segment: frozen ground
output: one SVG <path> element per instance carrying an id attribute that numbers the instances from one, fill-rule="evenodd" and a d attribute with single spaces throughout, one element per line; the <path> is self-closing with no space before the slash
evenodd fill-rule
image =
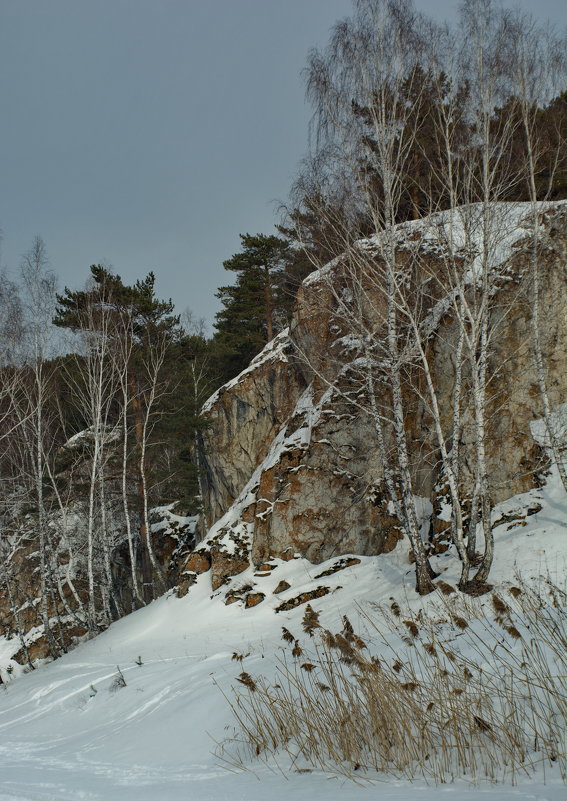
<path id="1" fill-rule="evenodd" d="M 253 581 L 266 596 L 265 602 L 246 611 L 240 603 L 224 606 L 225 587 L 212 596 L 209 576 L 205 573 L 184 599 L 166 596 L 113 625 L 109 630 L 57 661 L 20 677 L 6 671 L 14 643 L 0 639 L 0 664 L 5 684 L 0 690 L 0 801 L 284 801 L 363 800 L 400 801 L 485 798 L 489 801 L 561 801 L 566 797 L 557 771 L 539 775 L 516 786 L 486 784 L 475 787 L 463 782 L 437 787 L 377 776 L 360 786 L 337 776 L 315 772 L 296 773 L 282 757 L 281 766 L 250 762 L 251 771 L 231 773 L 213 756 L 214 744 L 231 736 L 233 719 L 221 691 L 229 695 L 242 666 L 231 659 L 234 651 L 246 655 L 243 668 L 251 674 L 272 674 L 284 626 L 299 633 L 304 606 L 288 612 L 274 613 L 279 602 L 321 584 L 337 590 L 311 604 L 322 612 L 321 623 L 333 629 L 340 628 L 340 615 L 348 614 L 356 627 L 363 605 L 395 597 L 415 607 L 432 601 L 419 599 L 413 591 L 413 574 L 403 543 L 390 555 L 362 559 L 360 564 L 322 579 L 314 579 L 328 564 L 313 566 L 301 558 L 279 563 L 271 575 L 257 578 L 251 570 L 232 580 L 235 587 Z M 547 486 L 510 500 L 495 510 L 495 520 L 505 513 L 507 521 L 496 529 L 496 561 L 491 579 L 495 584 L 513 580 L 517 568 L 527 577 L 547 574 L 560 583 L 565 572 L 567 521 L 564 492 L 555 478 Z M 447 581 L 455 582 L 458 566 L 452 557 L 444 554 L 437 563 Z M 270 591 L 282 578 L 290 582 L 292 588 L 276 597 Z M 540 504 L 541 510 L 524 518 L 521 512 Z M 118 665 L 127 685 L 117 687 Z"/>

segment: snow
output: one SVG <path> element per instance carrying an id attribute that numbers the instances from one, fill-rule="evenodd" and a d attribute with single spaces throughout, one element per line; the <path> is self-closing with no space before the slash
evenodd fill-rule
<path id="1" fill-rule="evenodd" d="M 321 411 L 328 403 L 334 391 L 332 387 L 327 388 L 317 404 L 314 403 L 314 394 L 313 385 L 309 385 L 297 402 L 292 418 L 303 417 L 302 423 L 280 442 L 277 442 L 262 465 L 262 470 L 268 470 L 279 461 L 283 452 L 296 449 L 303 450 L 309 446 L 313 431 L 316 427 L 321 417 Z"/>
<path id="2" fill-rule="evenodd" d="M 414 610 L 439 601 L 433 595 L 421 600 L 414 592 L 413 567 L 408 563 L 407 544 L 401 543 L 392 553 L 378 557 L 359 557 L 361 563 L 325 577 L 316 577 L 337 560 L 314 566 L 304 559 L 271 560 L 274 569 L 266 575 L 256 576 L 252 567 L 213 594 L 209 574 L 202 574 L 186 596 L 180 600 L 171 593 L 112 625 L 107 631 L 56 661 L 18 678 L 7 672 L 11 641 L 0 638 L 3 686 L 0 691 L 0 801 L 188 801 L 324 801 L 378 798 L 384 801 L 436 801 L 441 798 L 472 799 L 481 795 L 489 801 L 558 801 L 564 797 L 557 770 L 546 770 L 546 785 L 541 772 L 515 786 L 493 784 L 473 785 L 463 780 L 438 787 L 377 775 L 359 784 L 319 771 L 297 773 L 283 757 L 278 763 L 254 761 L 246 772 L 231 772 L 214 753 L 217 744 L 233 734 L 233 720 L 223 693 L 230 698 L 236 677 L 243 669 L 253 675 L 274 675 L 276 658 L 281 652 L 281 626 L 299 634 L 304 606 L 277 614 L 274 609 L 287 599 L 318 586 L 329 587 L 329 595 L 312 602 L 324 626 L 338 630 L 342 615 L 348 614 L 356 629 L 363 625 L 363 612 L 373 602 L 388 602 L 394 597 Z M 560 582 L 567 564 L 565 494 L 553 470 L 546 485 L 497 505 L 493 520 L 542 507 L 519 521 L 507 520 L 495 528 L 496 558 L 491 579 L 496 584 L 516 581 L 516 570 L 528 578 L 548 575 Z M 266 601 L 248 610 L 241 603 L 223 604 L 226 591 L 248 584 L 265 594 Z M 435 567 L 453 585 L 458 575 L 458 561 L 448 552 L 437 557 Z M 292 586 L 278 595 L 271 594 L 281 579 Z M 114 687 L 119 667 L 127 685 Z M 242 664 L 232 660 L 232 653 L 247 654 Z M 483 598 L 474 600 L 482 613 Z M 422 500 L 423 514 L 427 514 L 427 501 Z"/>
<path id="3" fill-rule="evenodd" d="M 311 273 L 304 279 L 303 284 L 305 286 L 309 286 L 318 282 L 322 278 L 327 278 L 332 274 L 334 267 L 341 263 L 342 257 L 338 256 L 327 264 Z"/>
<path id="4" fill-rule="evenodd" d="M 173 510 L 177 504 L 172 503 L 167 505 L 159 507 L 153 507 L 150 512 L 150 517 L 153 522 L 150 523 L 150 529 L 152 533 L 167 531 L 171 536 L 180 533 L 186 536 L 194 534 L 198 525 L 199 515 L 192 515 L 188 516 L 175 514 Z"/>
<path id="5" fill-rule="evenodd" d="M 534 207 L 528 202 L 491 203 L 491 213 L 488 225 L 484 223 L 484 206 L 480 203 L 465 205 L 452 210 L 437 212 L 427 217 L 398 224 L 393 230 L 398 250 L 416 249 L 423 254 L 428 252 L 443 256 L 450 253 L 454 256 L 466 256 L 471 262 L 469 272 L 465 279 L 470 280 L 481 272 L 481 257 L 484 243 L 488 246 L 490 268 L 495 269 L 508 262 L 514 251 L 527 236 L 532 226 L 531 216 Z M 341 263 L 342 257 L 338 257 L 326 265 L 310 274 L 304 281 L 304 286 L 312 286 L 323 280 L 332 280 L 334 268 Z M 380 253 L 380 235 L 376 235 L 360 240 L 355 245 L 359 250 Z M 537 209 L 543 214 L 567 208 L 567 200 L 538 202 Z"/>
<path id="6" fill-rule="evenodd" d="M 63 447 L 68 448 L 74 448 L 83 445 L 92 445 L 92 442 L 95 435 L 95 430 L 94 426 L 92 426 L 79 432 L 72 436 L 64 443 Z M 114 427 L 106 426 L 103 431 L 105 444 L 109 444 L 120 439 L 122 432 L 121 427 Z"/>

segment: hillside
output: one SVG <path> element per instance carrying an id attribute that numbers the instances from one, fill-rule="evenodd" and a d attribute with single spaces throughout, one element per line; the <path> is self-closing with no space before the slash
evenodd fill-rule
<path id="1" fill-rule="evenodd" d="M 202 512 L 199 521 L 165 508 L 152 511 L 150 533 L 170 588 L 162 597 L 116 622 L 92 640 L 77 631 L 74 649 L 52 663 L 44 659 L 42 627 L 34 625 L 36 574 L 33 530 L 24 516 L 26 549 L 15 547 L 20 591 L 31 598 L 14 610 L 13 598 L 1 609 L 6 628 L 0 639 L 0 801 L 231 799 L 372 798 L 433 801 L 447 792 L 464 799 L 480 792 L 498 801 L 526 798 L 559 801 L 564 775 L 560 738 L 566 715 L 558 689 L 563 671 L 567 500 L 556 456 L 564 457 L 567 426 L 566 275 L 567 205 L 557 203 L 538 206 L 539 351 L 547 372 L 548 411 L 543 400 L 533 350 L 533 221 L 528 204 L 503 204 L 493 209 L 496 234 L 486 262 L 475 208 L 461 210 L 462 228 L 443 214 L 396 227 L 394 268 L 406 278 L 395 291 L 401 317 L 418 301 L 415 326 L 398 326 L 404 417 L 396 420 L 392 359 L 388 361 L 384 253 L 379 239 L 365 240 L 302 283 L 291 328 L 278 335 L 240 375 L 217 391 L 204 406 Z M 473 400 L 482 347 L 457 361 L 461 303 L 473 305 L 479 296 L 487 309 L 486 433 L 478 440 L 478 409 Z M 474 570 L 493 539 L 494 557 L 487 580 L 463 583 L 454 511 L 461 504 L 467 537 L 475 537 Z M 412 507 L 431 569 L 435 593 L 416 592 L 416 553 L 404 514 Z M 114 515 L 113 577 L 127 599 L 129 578 L 121 572 L 122 522 Z M 479 440 L 485 447 L 490 507 L 479 502 Z M 401 440 L 408 445 L 409 460 L 402 477 Z M 458 476 L 457 495 L 449 493 L 450 470 Z M 457 285 L 444 282 L 449 268 L 460 276 Z M 74 531 L 78 542 L 83 535 L 79 514 Z M 448 457 L 438 432 L 453 445 Z M 404 480 L 411 496 L 400 502 Z M 37 670 L 26 666 L 26 648 Z M 58 581 L 65 588 L 65 563 Z"/>
<path id="2" fill-rule="evenodd" d="M 252 567 L 221 590 L 212 591 L 209 574 L 203 574 L 182 600 L 171 593 L 111 626 L 109 630 L 53 663 L 22 677 L 5 673 L 7 642 L 2 643 L 3 676 L 0 757 L 3 801 L 63 801 L 67 799 L 162 801 L 181 799 L 262 801 L 266 799 L 364 799 L 379 792 L 381 798 L 404 801 L 418 797 L 432 801 L 447 794 L 458 798 L 478 797 L 468 780 L 429 789 L 423 779 L 410 782 L 367 773 L 359 786 L 334 773 L 323 773 L 302 761 L 293 766 L 285 754 L 264 763 L 245 753 L 244 762 L 251 772 L 228 772 L 232 766 L 212 754 L 216 744 L 232 737 L 234 721 L 222 692 L 233 698 L 238 675 L 244 670 L 253 675 L 273 675 L 282 651 L 281 626 L 288 628 L 309 648 L 309 638 L 301 632 L 301 620 L 306 605 L 277 613 L 275 608 L 288 598 L 321 586 L 330 588 L 330 595 L 312 602 L 314 610 L 321 612 L 321 623 L 333 631 L 341 626 L 341 615 L 348 615 L 359 632 L 370 628 L 363 614 L 379 617 L 370 605 L 377 602 L 388 607 L 394 598 L 413 614 L 435 602 L 415 595 L 406 549 L 400 547 L 383 557 L 359 557 L 359 563 L 324 578 L 315 577 L 337 563 L 336 558 L 315 567 L 304 559 L 272 560 L 270 576 L 255 577 Z M 510 521 L 496 527 L 497 555 L 493 581 L 500 587 L 518 583 L 517 570 L 527 579 L 547 576 L 559 582 L 565 570 L 565 508 L 555 476 L 543 488 L 515 498 L 495 510 L 495 516 L 506 514 Z M 483 797 L 507 801 L 525 798 L 558 801 L 562 796 L 558 766 L 548 764 L 535 766 L 535 777 L 517 775 L 515 788 L 503 767 L 504 785 L 482 784 Z M 268 596 L 268 601 L 253 608 L 224 603 L 225 593 L 252 582 Z M 492 615 L 488 597 L 475 601 L 489 668 L 491 651 L 503 634 L 492 642 L 486 633 L 486 620 Z M 436 563 L 447 583 L 456 581 L 455 560 L 443 553 Z M 286 580 L 294 587 L 273 596 L 271 592 L 279 581 Z M 378 653 L 384 650 L 376 633 L 368 635 Z M 235 759 L 235 747 L 229 741 L 223 758 Z M 457 649 L 462 632 L 457 629 L 448 638 Z M 118 665 L 127 686 L 117 686 Z M 232 653 L 247 654 L 241 663 L 232 660 Z M 541 511 L 524 516 L 537 502 Z"/>

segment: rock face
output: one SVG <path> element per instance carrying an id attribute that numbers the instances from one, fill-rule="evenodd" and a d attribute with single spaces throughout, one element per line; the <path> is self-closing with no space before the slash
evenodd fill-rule
<path id="1" fill-rule="evenodd" d="M 201 487 L 206 526 L 210 527 L 234 502 L 256 468 L 266 456 L 273 440 L 281 427 L 288 419 L 305 384 L 288 359 L 292 346 L 286 331 L 273 340 L 240 376 L 219 389 L 209 400 L 203 410 L 209 423 L 204 435 L 203 452 L 204 473 Z"/>
<path id="2" fill-rule="evenodd" d="M 88 628 L 86 615 L 89 593 L 87 565 L 87 537 L 88 503 L 77 496 L 66 508 L 64 516 L 59 509 L 51 507 L 45 519 L 49 544 L 49 572 L 54 586 L 48 596 L 47 613 L 50 627 L 45 631 L 41 601 L 40 560 L 38 544 L 36 515 L 27 512 L 16 502 L 5 505 L 6 509 L 0 517 L 2 556 L 0 579 L 0 634 L 6 637 L 15 662 L 26 664 L 69 650 L 83 638 L 92 635 Z M 100 631 L 112 621 L 140 606 L 134 595 L 122 501 L 107 499 L 109 561 L 111 570 L 112 592 L 106 619 L 101 610 L 104 590 L 109 584 L 101 558 L 94 559 L 95 595 L 98 613 L 96 623 Z M 203 555 L 193 554 L 196 517 L 178 516 L 172 511 L 172 507 L 156 507 L 150 511 L 150 532 L 153 549 L 168 587 L 184 585 L 190 581 L 186 564 L 189 553 L 193 556 L 192 571 L 201 572 L 210 568 L 210 562 Z M 137 517 L 133 512 L 130 523 L 136 535 Z M 136 570 L 138 585 L 142 580 L 141 565 L 137 564 Z M 102 549 L 97 541 L 97 557 Z"/>
<path id="3" fill-rule="evenodd" d="M 378 554 L 393 549 L 402 535 L 386 490 L 375 424 L 368 413 L 369 397 L 360 345 L 345 324 L 345 304 L 353 301 L 344 259 L 339 259 L 307 278 L 299 292 L 297 308 L 290 332 L 281 333 L 241 375 L 224 387 L 208 402 L 207 473 L 204 497 L 209 533 L 199 548 L 210 555 L 215 586 L 244 569 L 250 559 L 256 566 L 272 557 L 289 558 L 298 553 L 315 563 L 347 553 Z M 530 422 L 544 414 L 533 359 L 531 316 L 532 280 L 528 266 L 529 204 L 502 204 L 495 210 L 504 222 L 497 257 L 490 267 L 494 288 L 490 312 L 487 455 L 493 503 L 532 487 L 545 463 L 544 453 L 531 437 Z M 567 203 L 541 205 L 542 227 L 539 267 L 542 320 L 540 335 L 551 403 L 555 407 L 567 399 L 567 283 L 566 270 Z M 407 374 L 405 423 L 415 495 L 419 496 L 424 533 L 440 531 L 448 524 L 439 516 L 444 500 L 444 477 L 440 472 L 440 456 L 422 375 L 410 366 Z M 459 331 L 444 293 L 432 290 L 424 319 L 429 327 L 425 345 L 439 402 L 444 431 L 451 435 L 455 350 Z M 402 225 L 396 231 L 399 263 L 421 264 L 414 280 L 423 283 L 446 268 L 447 254 L 430 235 L 446 222 L 440 216 Z M 474 466 L 474 420 L 469 377 L 465 367 L 462 429 L 459 439 L 461 480 L 467 495 Z M 381 326 L 386 308 L 383 287 L 378 281 L 364 292 L 368 308 L 362 310 L 368 328 Z M 374 394 L 386 409 L 391 394 L 386 375 L 378 376 Z M 391 427 L 386 426 L 387 448 L 392 444 Z M 360 247 L 372 250 L 372 239 Z"/>

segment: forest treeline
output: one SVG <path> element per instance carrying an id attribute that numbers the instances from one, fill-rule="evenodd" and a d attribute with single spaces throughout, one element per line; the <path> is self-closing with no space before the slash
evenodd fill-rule
<path id="1" fill-rule="evenodd" d="M 389 492 L 415 552 L 420 592 L 430 588 L 430 568 L 417 531 L 408 475 L 401 383 L 404 375 L 397 343 L 406 335 L 408 319 L 419 333 L 420 320 L 412 320 L 393 255 L 391 233 L 395 224 L 467 205 L 499 202 L 553 200 L 566 197 L 567 92 L 561 90 L 563 61 L 558 42 L 521 14 L 498 9 L 487 0 L 464 3 L 459 34 L 416 13 L 406 1 L 356 0 L 352 17 L 335 25 L 328 48 L 310 53 L 305 73 L 307 94 L 314 111 L 312 149 L 300 168 L 276 233 L 241 234 L 241 249 L 223 263 L 235 280 L 217 291 L 221 305 L 211 337 L 155 294 L 153 272 L 129 286 L 105 265 L 85 269 L 85 289 L 59 292 L 43 240 L 37 236 L 21 263 L 19 277 L 0 279 L 0 475 L 2 483 L 3 553 L 14 552 L 15 511 L 30 520 L 37 535 L 40 616 L 54 653 L 58 649 L 49 621 L 60 604 L 92 632 L 129 609 L 122 609 L 112 565 L 112 550 L 125 541 L 134 607 L 161 593 L 169 582 L 152 548 L 150 508 L 176 501 L 186 514 L 199 511 L 201 405 L 218 386 L 235 376 L 291 320 L 297 291 L 306 274 L 352 248 L 359 237 L 380 234 L 384 284 L 390 301 L 381 363 L 389 364 L 393 417 L 386 422 L 397 438 L 397 458 L 384 457 Z M 486 251 L 477 300 L 468 300 L 455 272 L 452 289 L 462 323 L 458 368 L 473 375 L 478 438 L 474 500 L 468 536 L 459 513 L 459 483 L 445 432 L 439 432 L 443 466 L 451 487 L 455 545 L 466 566 L 464 584 L 475 555 L 473 528 L 489 518 L 489 496 L 482 456 L 486 434 L 485 402 L 489 346 L 488 313 L 492 287 Z M 84 535 L 74 544 L 70 533 L 77 498 L 84 505 Z M 6 557 L 2 581 L 9 595 L 15 582 Z M 485 552 L 478 576 L 485 582 L 492 555 Z M 64 581 L 57 554 L 62 542 L 67 553 Z M 351 317 L 352 329 L 364 338 L 371 335 Z M 487 216 L 483 235 L 487 243 L 494 234 Z M 380 347 L 369 339 L 367 354 L 378 354 Z M 538 364 L 540 383 L 545 397 L 544 367 Z M 537 360 L 537 331 L 533 340 Z"/>
<path id="2" fill-rule="evenodd" d="M 238 274 L 237 284 L 218 291 L 224 299 L 214 335 L 207 337 L 190 313 L 177 314 L 171 301 L 156 297 L 154 272 L 128 286 L 115 271 L 97 263 L 85 271 L 84 289 L 59 288 L 43 239 L 38 235 L 22 258 L 17 275 L 0 274 L 0 512 L 3 563 L 0 596 L 14 610 L 33 603 L 35 593 L 42 600 L 37 610 L 52 654 L 59 653 L 66 639 L 62 632 L 71 622 L 90 632 L 159 595 L 172 583 L 152 536 L 151 508 L 172 505 L 182 517 L 200 512 L 199 472 L 201 463 L 200 434 L 206 424 L 199 413 L 204 402 L 221 384 L 235 376 L 290 318 L 300 252 L 281 236 L 242 236 L 243 250 L 224 264 Z M 38 586 L 24 587 L 19 579 L 21 555 L 38 560 L 32 571 Z M 56 609 L 66 622 L 57 636 L 50 622 Z M 126 566 L 117 578 L 117 553 Z M 189 535 L 179 546 L 187 548 L 193 542 Z"/>

